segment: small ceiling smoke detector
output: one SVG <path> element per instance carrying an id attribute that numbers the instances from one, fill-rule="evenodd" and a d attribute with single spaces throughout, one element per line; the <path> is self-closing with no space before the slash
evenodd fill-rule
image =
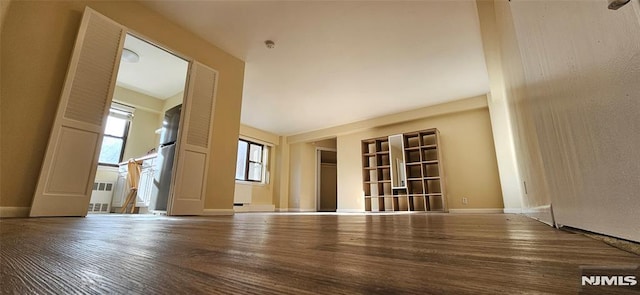
<path id="1" fill-rule="evenodd" d="M 264 42 L 267 48 L 271 49 L 275 47 L 275 42 L 271 40 L 267 40 Z"/>
<path id="2" fill-rule="evenodd" d="M 136 63 L 138 62 L 140 58 L 138 54 L 130 49 L 124 48 L 122 53 L 121 60 L 127 62 L 132 63 Z"/>
<path id="3" fill-rule="evenodd" d="M 609 3 L 608 8 L 612 10 L 616 10 L 620 8 L 630 2 L 630 0 L 609 0 Z"/>

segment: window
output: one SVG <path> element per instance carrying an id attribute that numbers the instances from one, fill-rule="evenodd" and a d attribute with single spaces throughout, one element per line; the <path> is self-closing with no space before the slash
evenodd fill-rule
<path id="1" fill-rule="evenodd" d="M 122 161 L 123 156 L 132 115 L 132 109 L 122 107 L 112 106 L 107 121 L 99 158 L 99 164 L 102 165 L 115 166 Z"/>
<path id="2" fill-rule="evenodd" d="M 241 139 L 240 138 L 238 146 L 238 153 L 236 171 L 236 180 L 258 182 L 267 182 L 264 181 L 267 150 L 264 145 Z"/>

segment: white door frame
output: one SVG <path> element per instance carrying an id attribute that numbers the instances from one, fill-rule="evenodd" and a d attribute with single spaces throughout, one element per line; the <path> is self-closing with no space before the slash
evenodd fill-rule
<path id="1" fill-rule="evenodd" d="M 316 170 L 315 185 L 315 192 L 316 190 L 315 199 L 316 199 L 315 206 L 315 211 L 318 212 L 321 207 L 320 205 L 321 199 L 320 193 L 321 177 L 321 152 L 324 151 L 329 151 L 336 152 L 337 154 L 337 149 L 321 147 L 316 147 L 315 149 L 316 155 L 315 172 Z"/>
<path id="2" fill-rule="evenodd" d="M 98 149 L 94 149 L 94 159 L 91 166 L 87 187 L 88 193 L 85 190 L 84 195 L 72 196 L 84 203 L 86 200 L 86 204 L 81 207 L 76 206 L 70 209 L 65 207 L 70 207 L 55 201 L 42 203 L 41 198 L 36 199 L 44 188 L 44 179 L 48 170 L 47 161 L 43 159 L 43 166 L 40 179 L 38 183 L 35 195 L 32 201 L 31 211 L 30 216 L 86 216 L 89 202 L 90 202 L 90 189 L 94 181 L 95 175 L 97 171 L 99 150 L 100 143 L 104 133 L 104 126 L 108 113 L 108 106 L 103 115 L 102 126 L 97 134 L 99 139 L 97 143 Z M 116 59 L 118 60 L 124 46 L 124 39 L 127 34 L 131 35 L 160 48 L 175 56 L 184 60 L 189 63 L 189 73 L 196 63 L 198 62 L 194 59 L 162 45 L 153 39 L 138 33 L 87 7 L 84 14 L 81 26 L 79 30 L 79 38 L 76 42 L 76 46 L 70 64 L 71 69 L 68 72 L 67 76 L 71 75 L 75 75 L 75 68 L 77 61 L 80 57 L 78 44 L 84 43 L 84 31 L 88 22 L 88 16 L 102 19 L 121 29 L 122 34 L 118 46 Z M 118 61 L 113 69 L 109 89 L 108 98 L 106 102 L 110 104 L 112 99 L 119 63 Z M 174 174 L 174 179 L 172 179 L 172 185 L 170 197 L 170 202 L 174 200 L 173 192 L 177 166 L 176 163 L 180 164 L 179 158 L 180 156 L 177 151 L 173 166 Z M 191 75 L 186 77 L 185 91 L 193 82 Z M 184 134 L 184 118 L 182 118 L 179 132 Z M 53 153 L 52 143 L 47 148 L 47 156 Z M 191 102 L 184 96 L 183 103 L 187 107 Z M 64 89 L 68 91 L 67 88 L 71 87 L 69 81 L 65 81 Z M 65 96 L 68 94 L 62 93 L 61 104 L 66 103 Z M 217 83 L 218 79 L 215 77 L 215 82 L 214 90 L 217 90 Z M 209 126 L 209 141 L 211 138 L 211 132 L 212 126 Z M 204 203 L 204 190 L 200 201 Z M 208 166 L 208 161 L 205 165 L 205 176 Z M 213 95 L 214 99 L 213 103 L 215 106 L 215 91 Z M 60 117 L 61 110 L 58 111 L 57 117 Z M 49 205 L 41 209 L 42 204 Z M 217 78 L 217 71 L 213 70 Z M 206 147 L 210 149 L 210 142 Z M 73 189 L 79 190 L 76 185 Z M 196 213 L 201 214 L 201 209 Z M 184 95 L 188 94 L 186 90 Z"/>

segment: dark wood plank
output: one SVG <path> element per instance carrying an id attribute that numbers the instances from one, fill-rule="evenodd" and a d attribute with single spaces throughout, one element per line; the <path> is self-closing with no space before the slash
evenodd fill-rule
<path id="1" fill-rule="evenodd" d="M 390 294 L 405 293 L 428 294 L 455 293 L 540 293 L 570 294 L 580 292 L 580 266 L 630 267 L 640 265 L 640 256 L 625 252 L 584 236 L 557 230 L 520 215 L 389 214 L 247 214 L 223 217 L 172 217 L 129 215 L 95 215 L 83 218 L 0 219 L 0 288 L 3 294 L 169 294 L 173 293 L 192 294 Z M 615 291 L 633 293 L 639 289 L 626 288 Z"/>

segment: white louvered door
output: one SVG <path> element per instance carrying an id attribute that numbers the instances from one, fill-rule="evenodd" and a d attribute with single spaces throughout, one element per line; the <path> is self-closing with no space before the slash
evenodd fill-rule
<path id="1" fill-rule="evenodd" d="M 74 48 L 57 112 L 53 125 L 32 205 L 30 216 L 86 216 L 97 165 L 106 120 L 116 80 L 122 48 L 126 32 L 124 27 L 92 10 L 87 8 L 84 13 Z"/>
<path id="2" fill-rule="evenodd" d="M 217 81 L 217 72 L 197 62 L 192 62 L 188 82 L 188 88 L 183 107 L 181 132 L 177 148 L 175 177 L 172 196 L 167 211 L 168 215 L 200 215 L 203 213 L 208 165 L 210 158 L 210 149 L 212 133 L 212 127 Z"/>

